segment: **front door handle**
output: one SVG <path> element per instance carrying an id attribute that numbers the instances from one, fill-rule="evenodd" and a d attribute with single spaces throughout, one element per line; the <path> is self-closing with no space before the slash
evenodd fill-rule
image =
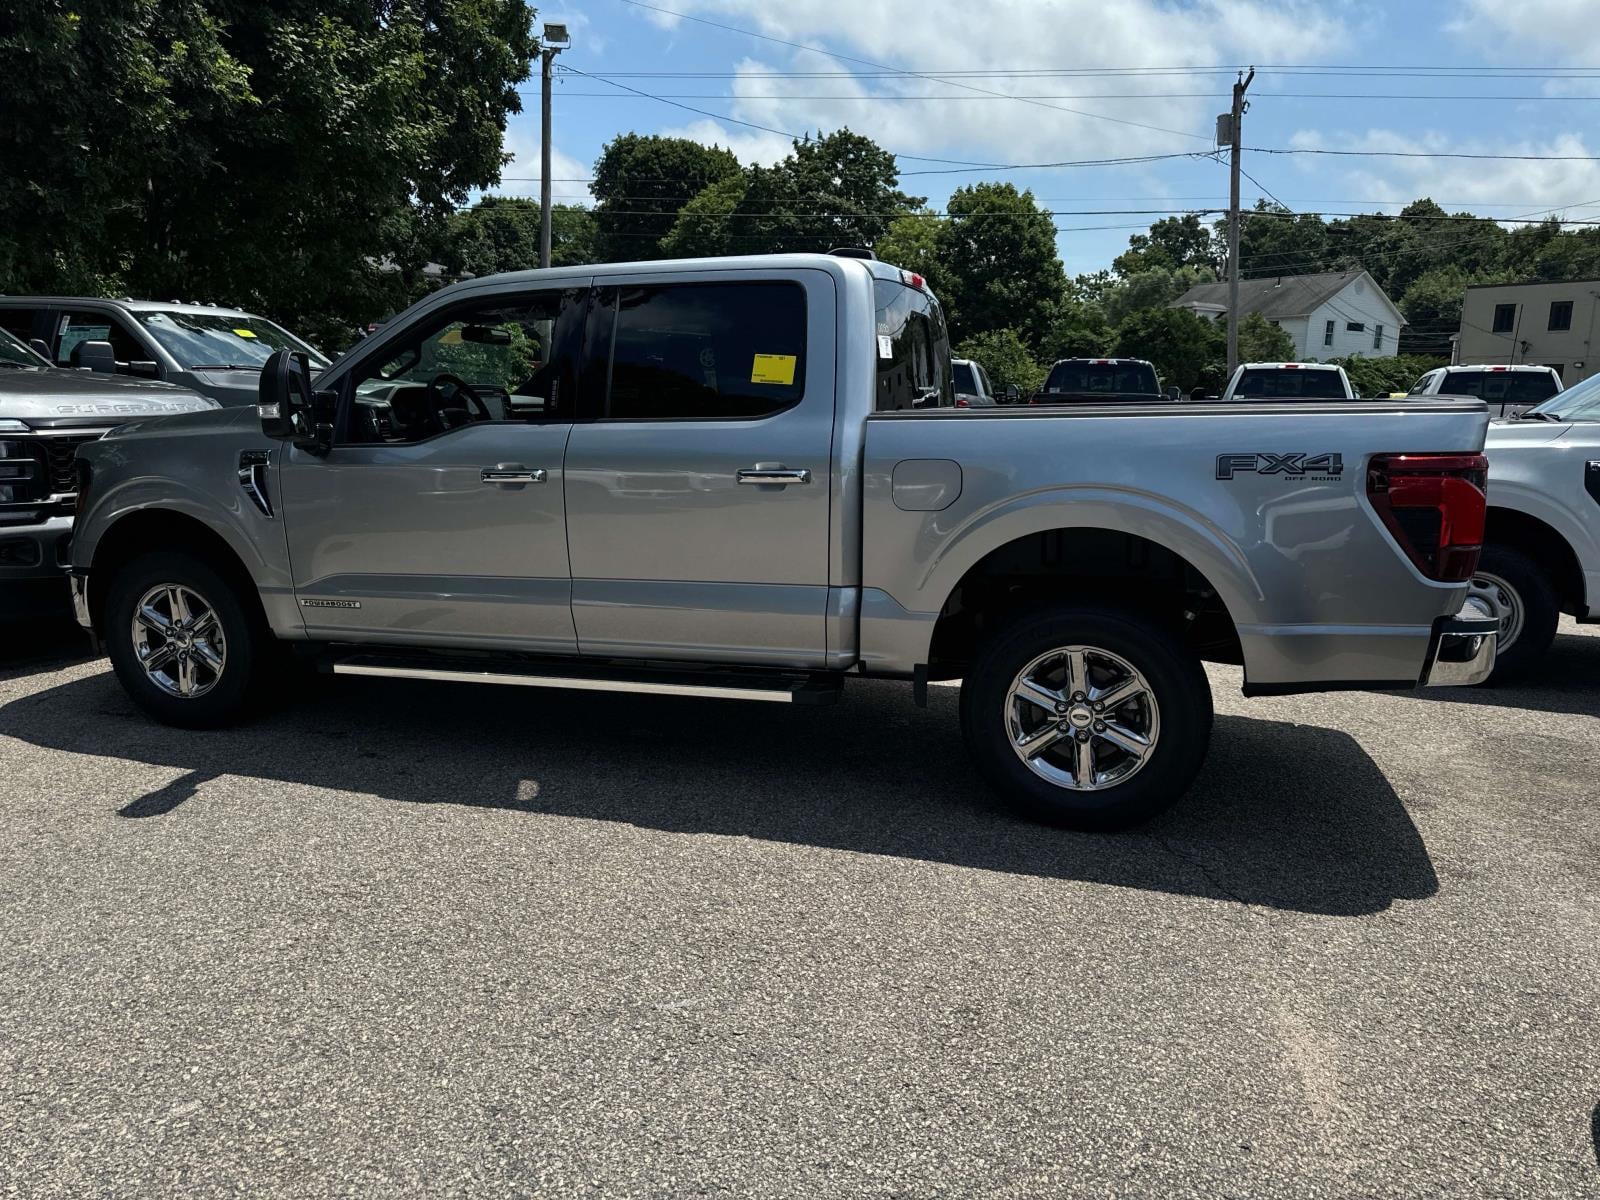
<path id="1" fill-rule="evenodd" d="M 767 485 L 805 484 L 811 482 L 811 473 L 809 469 L 792 469 L 777 467 L 761 467 L 739 469 L 736 476 L 738 484 Z"/>
<path id="2" fill-rule="evenodd" d="M 546 481 L 546 471 L 542 469 L 531 469 L 523 467 L 519 464 L 501 464 L 494 467 L 484 467 L 481 472 L 481 479 L 484 484 L 505 485 L 519 485 L 533 483 L 542 483 Z"/>

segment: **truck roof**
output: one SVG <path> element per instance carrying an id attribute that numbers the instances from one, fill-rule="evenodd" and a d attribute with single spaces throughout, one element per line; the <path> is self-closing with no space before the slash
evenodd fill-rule
<path id="1" fill-rule="evenodd" d="M 1269 369 L 1321 370 L 1337 371 L 1341 369 L 1337 364 L 1308 362 L 1248 362 L 1240 364 L 1240 369 L 1264 370 Z"/>
<path id="2" fill-rule="evenodd" d="M 85 296 L 15 294 L 0 294 L 0 304 L 10 301 L 21 301 L 31 304 L 105 305 L 130 312 L 147 311 L 168 311 L 235 316 L 259 316 L 246 310 L 224 306 L 120 297 L 116 298 Z"/>
<path id="3" fill-rule="evenodd" d="M 1554 368 L 1543 364 L 1486 364 L 1452 364 L 1440 369 L 1447 373 L 1457 371 L 1523 372 L 1528 371 L 1556 373 Z"/>

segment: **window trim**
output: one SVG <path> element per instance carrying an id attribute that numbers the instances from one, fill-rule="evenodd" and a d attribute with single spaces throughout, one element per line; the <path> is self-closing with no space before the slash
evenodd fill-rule
<path id="1" fill-rule="evenodd" d="M 812 351 L 809 289 L 803 280 L 779 274 L 765 275 L 759 273 L 748 276 L 740 275 L 724 278 L 684 278 L 667 275 L 646 281 L 632 276 L 596 280 L 591 290 L 590 320 L 607 322 L 603 352 L 589 337 L 585 338 L 585 360 L 591 364 L 604 363 L 603 379 L 597 393 L 580 386 L 580 410 L 584 415 L 584 423 L 625 425 L 697 423 L 701 424 L 732 423 L 746 424 L 768 420 L 787 414 L 804 403 L 811 390 L 809 367 Z M 617 417 L 610 414 L 619 310 L 616 302 L 623 288 L 766 286 L 775 284 L 795 288 L 800 292 L 805 374 L 799 394 L 783 406 L 762 414 L 715 416 L 655 416 Z"/>

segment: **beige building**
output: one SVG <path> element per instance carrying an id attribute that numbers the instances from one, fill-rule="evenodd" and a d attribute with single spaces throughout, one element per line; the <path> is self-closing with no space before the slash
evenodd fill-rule
<path id="1" fill-rule="evenodd" d="M 1600 371 L 1600 348 L 1592 344 L 1600 332 L 1600 279 L 1574 281 L 1484 285 L 1472 285 L 1466 289 L 1460 331 L 1454 341 L 1453 364 L 1534 364 L 1555 367 L 1567 387 Z"/>

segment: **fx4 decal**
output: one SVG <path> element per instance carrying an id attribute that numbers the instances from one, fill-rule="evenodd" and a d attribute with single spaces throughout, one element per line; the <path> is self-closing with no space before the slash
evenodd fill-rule
<path id="1" fill-rule="evenodd" d="M 1299 479 L 1308 477 L 1321 481 L 1342 479 L 1343 468 L 1342 455 L 1338 453 L 1311 455 L 1303 453 L 1262 453 L 1219 454 L 1216 463 L 1216 479 L 1231 480 L 1239 473 L 1251 473 L 1262 476 L 1277 475 Z"/>

